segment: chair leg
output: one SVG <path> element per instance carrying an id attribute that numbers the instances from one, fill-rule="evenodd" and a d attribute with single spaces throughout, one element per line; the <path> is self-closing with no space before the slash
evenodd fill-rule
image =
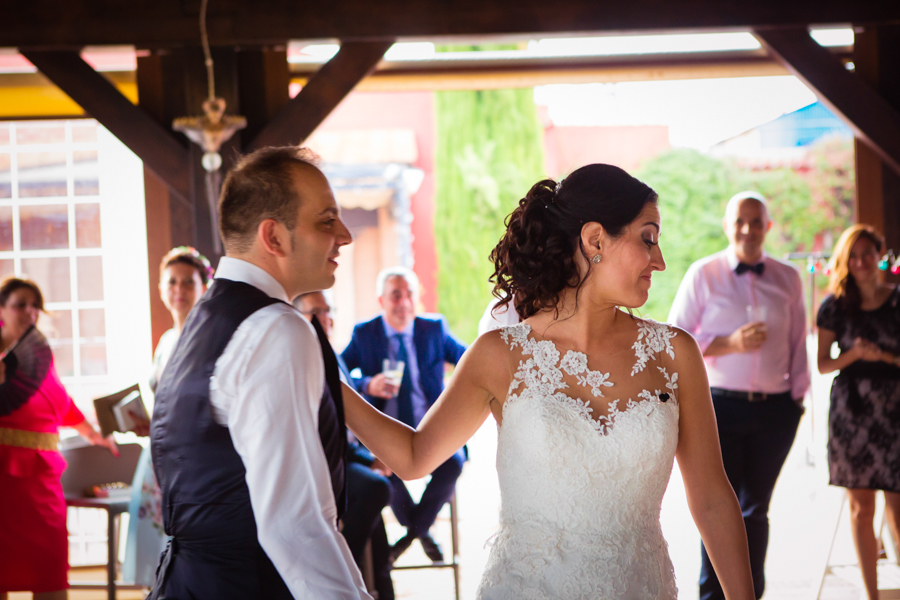
<path id="1" fill-rule="evenodd" d="M 117 545 L 116 516 L 111 511 L 107 511 L 108 517 L 108 538 L 107 542 L 108 548 L 108 558 L 107 573 L 108 577 L 107 588 L 107 594 L 108 600 L 116 600 L 116 568 L 118 556 Z"/>
<path id="2" fill-rule="evenodd" d="M 455 600 L 460 600 L 460 578 L 458 557 L 459 553 L 458 526 L 458 520 L 456 498 L 455 492 L 450 500 L 451 534 L 452 557 L 451 562 L 454 576 L 455 596 Z"/>

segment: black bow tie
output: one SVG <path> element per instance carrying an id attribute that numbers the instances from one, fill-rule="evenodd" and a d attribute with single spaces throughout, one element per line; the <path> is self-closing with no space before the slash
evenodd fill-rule
<path id="1" fill-rule="evenodd" d="M 735 269 L 736 275 L 741 275 L 749 271 L 755 272 L 759 276 L 763 275 L 765 264 L 761 262 L 754 265 L 749 265 L 745 263 L 739 263 Z"/>

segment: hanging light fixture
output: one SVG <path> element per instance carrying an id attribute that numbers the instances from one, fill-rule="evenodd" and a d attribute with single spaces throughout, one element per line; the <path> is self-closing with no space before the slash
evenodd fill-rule
<path id="1" fill-rule="evenodd" d="M 226 101 L 222 98 L 215 96 L 214 65 L 211 55 L 207 34 L 206 19 L 208 0 L 201 0 L 200 23 L 201 42 L 204 54 L 207 74 L 208 94 L 207 100 L 202 103 L 203 116 L 189 116 L 176 118 L 173 122 L 173 129 L 183 133 L 193 142 L 202 148 L 204 152 L 201 162 L 206 172 L 206 192 L 211 218 L 214 248 L 217 254 L 221 254 L 222 248 L 218 228 L 217 203 L 221 179 L 220 169 L 223 161 L 218 149 L 238 131 L 246 127 L 247 123 L 245 116 L 225 115 Z"/>

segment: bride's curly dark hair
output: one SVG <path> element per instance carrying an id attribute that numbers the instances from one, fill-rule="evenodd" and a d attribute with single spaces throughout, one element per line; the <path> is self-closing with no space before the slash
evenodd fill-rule
<path id="1" fill-rule="evenodd" d="M 618 167 L 602 164 L 593 164 L 579 168 L 561 181 L 545 179 L 535 184 L 505 221 L 507 230 L 489 256 L 496 269 L 490 280 L 494 285 L 493 294 L 500 299 L 497 308 L 513 303 L 520 318 L 525 319 L 542 310 L 557 307 L 562 291 L 568 287 L 580 289 L 590 275 L 590 269 L 582 276 L 578 270 L 575 254 L 577 249 L 586 260 L 590 260 L 581 241 L 582 226 L 589 222 L 599 222 L 610 236 L 617 237 L 641 212 L 646 204 L 658 200 L 657 194 L 648 186 Z"/>

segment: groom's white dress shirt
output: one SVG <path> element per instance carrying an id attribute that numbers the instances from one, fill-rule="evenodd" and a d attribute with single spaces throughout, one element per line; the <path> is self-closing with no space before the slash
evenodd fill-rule
<path id="1" fill-rule="evenodd" d="M 276 303 L 255 312 L 240 325 L 217 361 L 210 382 L 210 399 L 215 420 L 229 429 L 233 444 L 243 462 L 260 544 L 297 600 L 346 600 L 370 599 L 346 542 L 335 526 L 337 513 L 328 465 L 318 432 L 318 411 L 325 384 L 321 349 L 313 327 L 292 307 L 283 287 L 261 268 L 242 260 L 226 257 L 220 260 L 215 278 L 247 283 L 285 303 Z"/>

